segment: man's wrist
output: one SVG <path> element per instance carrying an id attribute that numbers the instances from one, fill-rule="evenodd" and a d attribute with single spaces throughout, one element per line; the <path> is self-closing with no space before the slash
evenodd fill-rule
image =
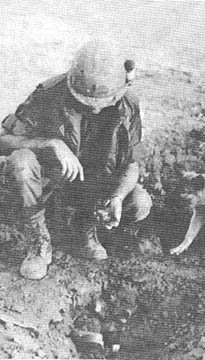
<path id="1" fill-rule="evenodd" d="M 52 147 L 56 146 L 56 143 L 59 142 L 59 139 L 51 138 L 53 139 L 45 139 L 45 140 L 42 144 L 42 148 Z"/>
<path id="2" fill-rule="evenodd" d="M 117 198 L 116 197 L 120 199 L 122 203 L 124 199 L 122 195 L 120 194 L 113 194 L 111 197 L 111 201 L 113 198 Z"/>

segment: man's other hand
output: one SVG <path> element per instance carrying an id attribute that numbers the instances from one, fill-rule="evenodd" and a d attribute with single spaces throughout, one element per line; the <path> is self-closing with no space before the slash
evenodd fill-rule
<path id="1" fill-rule="evenodd" d="M 62 167 L 62 176 L 67 179 L 71 182 L 73 182 L 79 174 L 80 181 L 84 181 L 84 173 L 83 168 L 81 164 L 78 159 L 68 147 L 62 140 L 54 139 L 52 139 L 49 143 L 54 152 L 57 159 L 60 163 Z"/>
<path id="2" fill-rule="evenodd" d="M 118 227 L 119 224 L 121 219 L 122 211 L 122 200 L 119 196 L 115 196 L 110 199 L 106 200 L 104 204 L 104 209 L 98 210 L 98 216 L 101 221 L 105 227 L 106 229 L 110 230 L 114 227 Z"/>

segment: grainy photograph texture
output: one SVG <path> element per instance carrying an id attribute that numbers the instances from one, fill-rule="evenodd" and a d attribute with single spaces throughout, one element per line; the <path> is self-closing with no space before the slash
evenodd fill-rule
<path id="1" fill-rule="evenodd" d="M 0 132 L 0 359 L 66 359 L 171 360 L 205 360 L 205 258 L 204 235 L 205 215 L 205 1 L 74 0 L 2 0 L 0 6 L 0 99 L 1 109 Z"/>

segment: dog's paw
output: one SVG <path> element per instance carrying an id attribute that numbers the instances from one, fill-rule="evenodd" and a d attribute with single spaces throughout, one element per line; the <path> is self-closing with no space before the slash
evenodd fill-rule
<path id="1" fill-rule="evenodd" d="M 185 251 L 186 251 L 188 247 L 186 245 L 182 244 L 176 247 L 171 249 L 170 252 L 171 255 L 179 255 Z"/>

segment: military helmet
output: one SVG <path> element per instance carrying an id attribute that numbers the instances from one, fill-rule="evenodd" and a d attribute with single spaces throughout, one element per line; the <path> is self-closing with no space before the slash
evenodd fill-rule
<path id="1" fill-rule="evenodd" d="M 93 40 L 83 45 L 77 52 L 75 56 L 70 70 L 68 73 L 68 87 L 75 98 L 83 104 L 93 107 L 97 106 L 106 107 L 114 100 L 116 101 L 123 96 L 127 88 L 127 69 L 123 58 L 118 46 L 113 42 Z"/>

